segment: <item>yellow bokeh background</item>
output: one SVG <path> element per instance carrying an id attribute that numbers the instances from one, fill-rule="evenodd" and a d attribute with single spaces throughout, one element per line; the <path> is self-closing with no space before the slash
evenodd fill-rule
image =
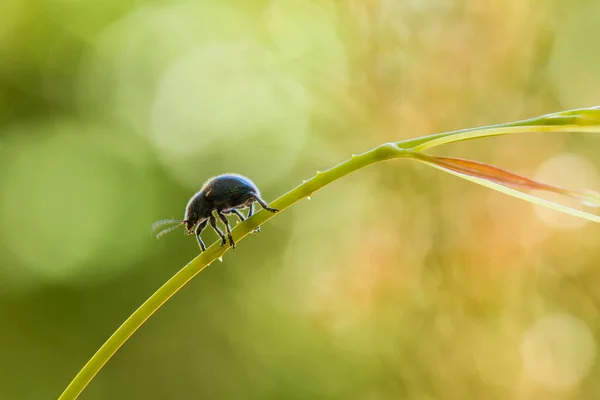
<path id="1" fill-rule="evenodd" d="M 0 12 L 0 355 L 0 399 L 55 399 L 107 337 L 157 288 L 198 253 L 197 242 L 179 231 L 157 241 L 148 229 L 154 220 L 182 217 L 186 201 L 210 176 L 231 171 L 251 177 L 269 202 L 324 169 L 382 143 L 456 129 L 504 122 L 600 103 L 599 3 L 591 1 L 371 0 L 274 0 L 130 1 L 4 0 Z M 393 161 L 371 166 L 333 184 L 277 216 L 193 280 L 138 331 L 83 392 L 81 399 L 589 399 L 599 396 L 600 278 L 598 226 L 528 204 L 416 163 Z M 599 140 L 591 135 L 550 133 L 501 137 L 445 146 L 434 153 L 486 162 L 532 178 L 574 189 L 600 189 Z M 207 231 L 207 244 L 217 239 Z"/>

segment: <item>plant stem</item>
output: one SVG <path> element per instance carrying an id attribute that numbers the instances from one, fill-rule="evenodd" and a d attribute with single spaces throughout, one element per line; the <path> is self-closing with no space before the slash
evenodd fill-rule
<path id="1" fill-rule="evenodd" d="M 179 271 L 152 295 L 117 329 L 84 366 L 60 396 L 59 400 L 75 400 L 104 365 L 141 325 L 169 299 L 197 274 L 228 251 L 229 246 L 220 246 L 220 241 L 216 241 L 204 252 L 195 258 Z M 303 183 L 279 198 L 270 205 L 282 211 L 332 182 L 368 165 L 395 158 L 407 157 L 411 153 L 392 143 L 388 143 L 356 156 L 326 171 L 319 172 L 311 179 Z M 235 242 L 245 237 L 258 226 L 273 218 L 275 214 L 262 210 L 242 223 L 238 224 L 232 232 Z"/>
<path id="2" fill-rule="evenodd" d="M 426 145 L 429 141 L 433 145 L 448 143 L 452 140 L 442 140 L 454 135 L 459 136 L 468 132 L 480 131 L 468 138 L 497 135 L 499 128 L 522 126 L 531 127 L 531 131 L 548 126 L 570 126 L 596 125 L 600 124 L 600 108 L 589 108 L 562 112 L 525 120 L 479 128 L 467 129 L 411 139 L 395 143 L 387 143 L 359 155 L 354 156 L 329 170 L 317 173 L 313 178 L 303 183 L 274 201 L 271 206 L 282 211 L 327 185 L 351 173 L 374 163 L 396 158 L 414 158 L 413 148 L 420 146 L 420 150 L 431 146 Z M 82 391 L 105 364 L 139 327 L 171 297 L 196 275 L 226 252 L 230 247 L 220 245 L 218 240 L 204 252 L 195 258 L 172 277 L 149 298 L 124 322 L 90 359 L 71 382 L 59 398 L 59 400 L 72 400 L 77 398 Z M 273 218 L 274 214 L 262 210 L 250 218 L 236 226 L 232 233 L 236 242 L 245 237 L 258 226 Z"/>

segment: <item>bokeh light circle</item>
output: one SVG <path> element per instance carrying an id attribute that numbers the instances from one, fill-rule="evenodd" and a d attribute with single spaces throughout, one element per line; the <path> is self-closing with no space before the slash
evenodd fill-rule
<path id="1" fill-rule="evenodd" d="M 289 63 L 279 46 L 264 40 L 265 31 L 254 26 L 249 15 L 223 2 L 184 2 L 144 7 L 126 15 L 106 29 L 99 37 L 96 52 L 82 65 L 78 90 L 85 109 L 92 115 L 105 114 L 108 118 L 123 122 L 148 139 L 171 177 L 190 189 L 196 189 L 210 175 L 227 172 L 245 173 L 263 186 L 283 177 L 296 162 L 304 147 L 315 103 L 306 79 L 315 76 L 328 80 L 332 76 L 344 76 L 342 49 L 330 22 L 321 18 L 321 33 L 329 39 L 322 42 L 320 34 L 311 39 L 320 46 L 317 54 L 310 53 L 303 62 Z M 329 65 L 328 72 L 323 76 L 323 65 Z"/>
<path id="2" fill-rule="evenodd" d="M 7 265 L 3 263 L 5 279 L 15 279 L 26 285 L 24 274 L 29 273 L 32 280 L 64 282 L 98 281 L 135 265 L 133 261 L 140 256 L 148 235 L 148 227 L 141 224 L 150 218 L 154 205 L 151 182 L 142 177 L 145 161 L 144 151 L 138 140 L 122 136 L 110 131 L 70 121 L 47 121 L 43 123 L 22 126 L 7 135 L 3 144 L 8 150 L 2 160 L 2 177 L 0 191 L 0 236 L 3 245 L 15 260 Z M 11 272 L 16 264 L 20 267 L 18 273 Z M 145 201 L 132 201 L 140 195 Z"/>
<path id="3" fill-rule="evenodd" d="M 565 314 L 553 314 L 541 319 L 526 331 L 523 337 L 521 347 L 521 354 L 524 372 L 531 380 L 543 386 L 553 389 L 565 389 L 576 385 L 585 378 L 593 364 L 596 357 L 596 344 L 589 328 L 585 322 L 571 315 Z"/>
<path id="4" fill-rule="evenodd" d="M 219 44 L 215 43 L 197 47 L 181 58 L 176 60 L 165 74 L 157 94 L 153 112 L 153 123 L 150 136 L 167 168 L 172 171 L 175 178 L 192 187 L 197 187 L 200 166 L 206 164 L 207 158 L 214 157 L 216 166 L 213 173 L 231 171 L 242 171 L 250 176 L 259 176 L 262 183 L 267 183 L 281 176 L 292 166 L 303 147 L 309 123 L 310 99 L 306 90 L 297 82 L 279 69 L 269 52 L 252 43 Z M 221 158 L 227 158 L 227 163 L 217 167 Z"/>

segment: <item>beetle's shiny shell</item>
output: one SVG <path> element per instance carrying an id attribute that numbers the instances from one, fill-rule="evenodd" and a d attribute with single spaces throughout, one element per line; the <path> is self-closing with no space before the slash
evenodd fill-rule
<path id="1" fill-rule="evenodd" d="M 245 208 L 254 202 L 256 198 L 260 196 L 260 192 L 254 183 L 249 179 L 241 175 L 235 174 L 224 174 L 212 178 L 206 181 L 202 187 L 189 201 L 186 207 L 184 219 L 189 230 L 200 220 L 204 218 L 208 218 L 214 210 L 221 212 L 233 209 Z"/>
<path id="2" fill-rule="evenodd" d="M 206 200 L 212 203 L 216 206 L 228 202 L 232 203 L 232 207 L 235 207 L 236 200 L 246 197 L 250 194 L 260 195 L 259 189 L 257 187 L 250 179 L 238 174 L 224 174 L 212 178 L 206 181 L 202 187 L 201 190 Z M 226 201 L 226 199 L 231 199 L 231 201 Z"/>

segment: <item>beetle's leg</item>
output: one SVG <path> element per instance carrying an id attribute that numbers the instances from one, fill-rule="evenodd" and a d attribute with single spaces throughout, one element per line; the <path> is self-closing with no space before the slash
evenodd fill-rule
<path id="1" fill-rule="evenodd" d="M 254 209 L 254 205 L 252 202 L 249 206 L 249 210 L 247 218 L 249 218 L 253 215 Z M 260 225 L 253 230 L 253 233 L 259 233 L 260 231 Z"/>
<path id="2" fill-rule="evenodd" d="M 224 234 L 218 227 L 216 223 L 216 219 L 215 219 L 214 215 L 211 214 L 209 218 L 209 221 L 212 227 L 219 236 L 221 239 L 221 245 L 225 245 L 226 243 L 226 238 Z"/>
<path id="3" fill-rule="evenodd" d="M 263 208 L 270 212 L 275 213 L 279 211 L 278 209 L 268 207 L 267 203 L 261 198 L 257 195 L 252 195 L 252 196 L 261 206 Z"/>
<path id="4" fill-rule="evenodd" d="M 240 212 L 236 209 L 229 209 L 231 210 L 223 211 L 222 210 L 222 214 L 236 214 L 242 223 L 245 219 L 245 218 L 241 212 Z"/>
<path id="5" fill-rule="evenodd" d="M 221 220 L 224 224 L 226 228 L 227 233 L 227 237 L 229 241 L 230 246 L 235 249 L 235 244 L 233 240 L 231 232 L 229 223 L 226 217 L 219 211 L 217 211 L 217 214 Z"/>
<path id="6" fill-rule="evenodd" d="M 206 227 L 209 219 L 205 219 L 199 223 L 196 227 L 195 232 L 196 237 L 199 244 L 202 252 L 206 250 L 206 247 L 201 237 L 201 233 Z"/>
<path id="7" fill-rule="evenodd" d="M 250 207 L 250 210 L 247 217 L 243 217 L 245 216 L 237 209 L 231 209 L 224 211 L 222 211 L 222 214 L 236 214 L 242 223 L 246 218 L 247 218 L 251 217 L 253 213 L 253 204 L 250 204 L 249 209 Z M 260 232 L 260 227 L 256 227 L 253 231 L 253 233 L 257 233 Z"/>

